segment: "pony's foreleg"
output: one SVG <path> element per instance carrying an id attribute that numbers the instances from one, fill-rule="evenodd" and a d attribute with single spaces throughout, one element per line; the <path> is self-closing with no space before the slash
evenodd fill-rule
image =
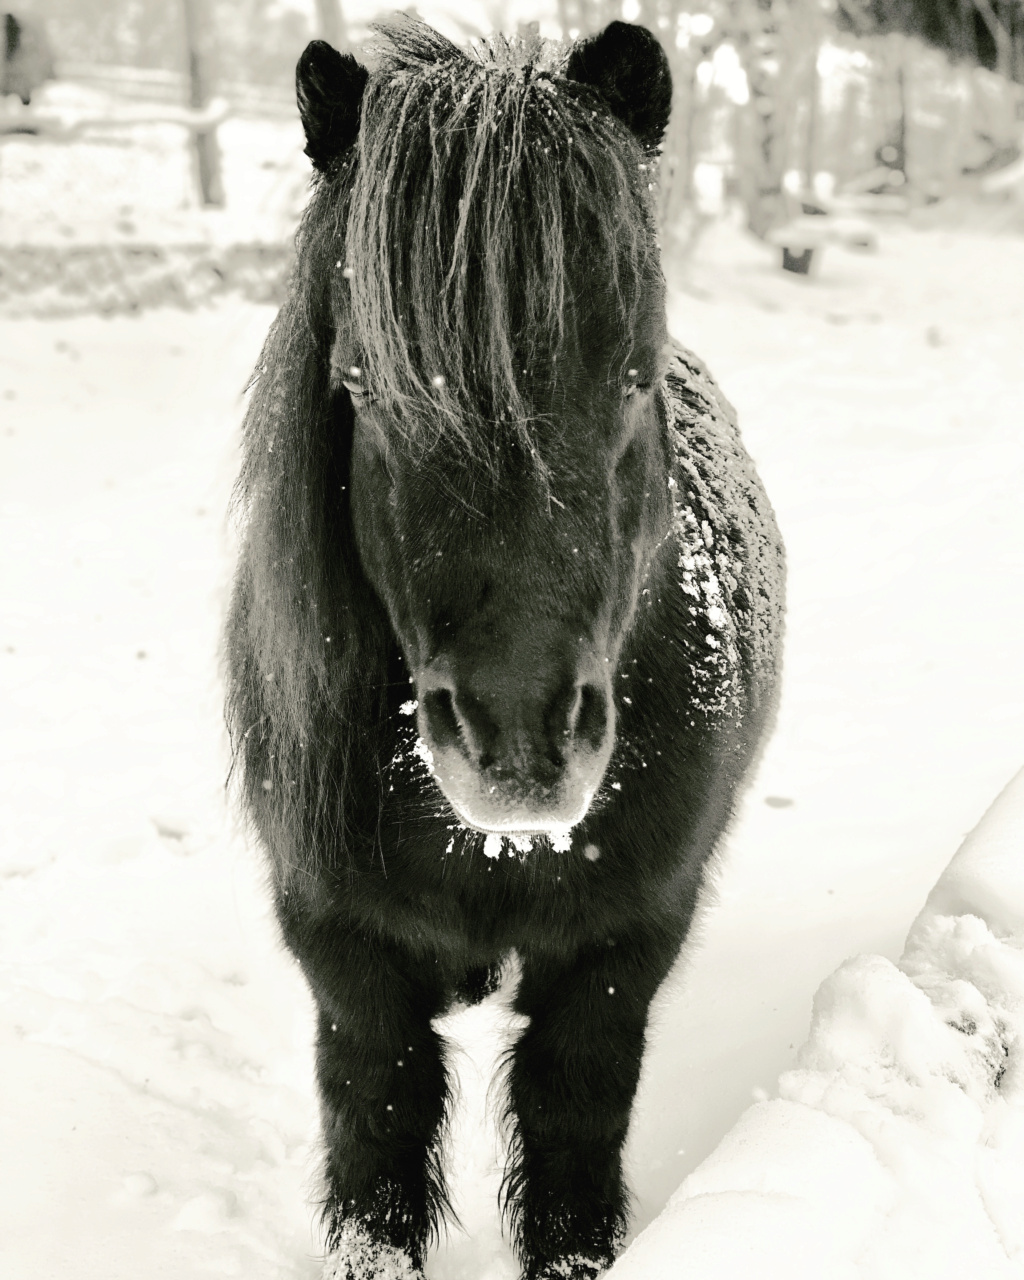
<path id="1" fill-rule="evenodd" d="M 317 1078 L 326 1151 L 324 1221 L 329 1255 L 325 1277 L 335 1280 L 418 1280 L 426 1248 L 446 1207 L 439 1152 L 448 1097 L 442 1040 L 430 1025 L 444 999 L 431 964 L 420 964 L 381 940 L 352 937 L 335 925 L 304 931 L 300 958 L 318 1006 Z"/>
<path id="2" fill-rule="evenodd" d="M 621 1155 L 641 1065 L 649 1003 L 677 953 L 679 940 L 674 931 L 642 930 L 593 945 L 570 960 L 528 953 L 522 956 L 522 976 L 514 1007 L 531 1021 L 512 1052 L 509 1080 L 509 1112 L 515 1127 L 504 1192 L 525 1280 L 591 1280 L 612 1262 L 628 1221 L 628 1195 L 622 1176 Z"/>

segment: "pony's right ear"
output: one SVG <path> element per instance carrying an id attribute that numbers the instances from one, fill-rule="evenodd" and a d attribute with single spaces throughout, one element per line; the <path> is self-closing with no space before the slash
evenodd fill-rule
<path id="1" fill-rule="evenodd" d="M 296 66 L 296 91 L 299 112 L 306 138 L 305 152 L 317 170 L 326 171 L 334 160 L 355 141 L 358 132 L 361 101 L 369 72 L 349 54 L 341 54 L 325 41 L 315 40 L 308 44 Z"/>
<path id="2" fill-rule="evenodd" d="M 672 100 L 672 78 L 667 56 L 657 38 L 643 26 L 629 24 L 615 20 L 596 36 L 578 42 L 573 46 L 564 68 L 566 78 L 590 85 L 601 94 L 614 114 L 627 125 L 647 151 L 652 152 L 659 146 L 668 123 Z"/>

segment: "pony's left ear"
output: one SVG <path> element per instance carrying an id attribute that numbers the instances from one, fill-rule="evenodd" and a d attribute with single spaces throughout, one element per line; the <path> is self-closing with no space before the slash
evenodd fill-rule
<path id="1" fill-rule="evenodd" d="M 354 142 L 358 133 L 361 101 L 369 72 L 349 54 L 341 54 L 325 41 L 315 40 L 308 44 L 296 66 L 296 89 L 298 108 L 307 142 L 305 153 L 321 173 L 329 168 L 332 161 Z"/>
<path id="2" fill-rule="evenodd" d="M 600 92 L 615 116 L 628 126 L 647 151 L 654 151 L 660 144 L 669 119 L 672 95 L 672 81 L 667 55 L 656 37 L 646 27 L 613 21 L 598 35 L 579 42 L 573 48 L 565 65 L 564 76 L 591 86 Z"/>

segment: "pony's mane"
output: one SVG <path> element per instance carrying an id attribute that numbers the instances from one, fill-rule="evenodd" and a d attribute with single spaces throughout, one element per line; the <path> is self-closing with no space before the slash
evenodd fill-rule
<path id="1" fill-rule="evenodd" d="M 562 76 L 565 49 L 536 40 L 496 37 L 467 53 L 425 24 L 404 17 L 377 29 L 376 66 L 365 88 L 357 146 L 331 184 L 345 206 L 344 247 L 357 360 L 369 389 L 398 424 L 425 421 L 464 435 L 466 422 L 481 419 L 527 425 L 538 409 L 531 387 L 548 394 L 558 379 L 558 357 L 568 323 L 582 308 L 615 309 L 626 332 L 649 280 L 649 263 L 656 253 L 648 193 L 655 163 L 591 87 Z"/>

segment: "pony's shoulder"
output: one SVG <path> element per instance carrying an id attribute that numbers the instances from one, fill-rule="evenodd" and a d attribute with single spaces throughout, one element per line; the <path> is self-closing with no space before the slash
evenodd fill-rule
<path id="1" fill-rule="evenodd" d="M 748 671 L 769 674 L 777 666 L 784 593 L 785 568 L 783 546 L 771 505 L 739 433 L 736 414 L 700 358 L 675 342 L 663 389 L 673 476 L 674 535 L 683 572 L 680 587 L 691 598 L 690 607 L 720 633 L 717 654 L 735 653 Z"/>

